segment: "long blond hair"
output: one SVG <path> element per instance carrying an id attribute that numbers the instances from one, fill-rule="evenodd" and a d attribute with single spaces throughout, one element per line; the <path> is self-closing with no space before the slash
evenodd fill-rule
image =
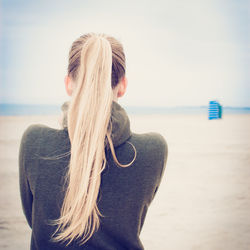
<path id="1" fill-rule="evenodd" d="M 100 187 L 101 175 L 106 163 L 105 152 L 105 147 L 108 140 L 114 159 L 118 163 L 115 155 L 111 137 L 111 128 L 110 124 L 111 108 L 113 97 L 113 89 L 125 74 L 125 57 L 122 46 L 115 38 L 102 35 L 90 33 L 82 36 L 73 43 L 69 55 L 69 59 L 68 74 L 75 83 L 75 86 L 69 106 L 68 115 L 68 132 L 71 144 L 71 154 L 67 177 L 67 187 L 59 219 L 55 221 L 57 229 L 53 236 L 53 240 L 67 242 L 67 245 L 77 238 L 82 245 L 88 240 L 99 227 L 99 220 L 100 212 L 97 206 L 97 200 Z"/>

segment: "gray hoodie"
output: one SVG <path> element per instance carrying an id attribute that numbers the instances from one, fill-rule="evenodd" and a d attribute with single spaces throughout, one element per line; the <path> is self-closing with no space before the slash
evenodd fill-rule
<path id="1" fill-rule="evenodd" d="M 55 243 L 51 241 L 51 236 L 56 228 L 50 224 L 51 220 L 58 219 L 65 192 L 65 177 L 70 157 L 70 142 L 66 125 L 61 131 L 39 124 L 29 126 L 24 133 L 21 142 L 19 154 L 19 167 L 20 189 L 23 210 L 28 223 L 32 229 L 31 242 L 31 249 L 51 250 L 56 249 L 86 249 L 91 250 L 96 249 L 111 250 L 134 249 L 144 249 L 139 237 L 144 222 L 148 207 L 152 201 L 160 183 L 166 163 L 167 155 L 167 145 L 165 139 L 157 133 L 137 134 L 131 132 L 129 119 L 124 109 L 117 103 L 113 101 L 111 118 L 112 126 L 112 137 L 117 157 L 120 163 L 125 164 L 131 162 L 134 156 L 134 151 L 129 142 L 135 146 L 137 153 L 136 159 L 130 167 L 124 168 L 117 166 L 113 160 L 111 153 L 108 149 L 106 154 L 107 162 L 105 169 L 102 173 L 100 190 L 98 198 L 98 207 L 102 215 L 100 219 L 100 226 L 98 230 L 86 244 L 80 246 L 77 241 L 73 241 L 68 247 L 61 243 Z M 59 158 L 54 156 L 65 155 Z"/>

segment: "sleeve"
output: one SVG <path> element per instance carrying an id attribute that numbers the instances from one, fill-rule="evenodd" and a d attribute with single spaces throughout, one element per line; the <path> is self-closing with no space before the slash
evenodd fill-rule
<path id="1" fill-rule="evenodd" d="M 154 198 L 158 190 L 164 174 L 166 167 L 168 155 L 168 147 L 167 143 L 165 139 L 162 135 L 158 134 L 156 134 L 157 142 L 157 148 L 158 153 L 157 156 L 159 160 L 160 167 L 159 170 L 159 174 L 157 180 L 156 186 L 153 197 Z"/>
<path id="2" fill-rule="evenodd" d="M 32 207 L 33 197 L 29 183 L 28 176 L 26 171 L 27 165 L 29 161 L 30 154 L 29 150 L 31 147 L 30 145 L 32 141 L 30 137 L 31 137 L 33 126 L 31 126 L 27 128 L 22 137 L 19 150 L 19 183 L 21 199 L 23 211 L 27 221 L 30 227 L 32 228 Z"/>
<path id="3" fill-rule="evenodd" d="M 160 176 L 160 182 L 162 178 L 165 171 L 167 161 L 168 155 L 168 146 L 166 141 L 164 137 L 162 135 L 161 137 L 161 141 L 162 157 L 162 168 Z"/>

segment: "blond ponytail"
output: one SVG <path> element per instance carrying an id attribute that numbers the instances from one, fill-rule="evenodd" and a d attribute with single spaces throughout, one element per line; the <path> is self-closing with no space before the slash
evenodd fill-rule
<path id="1" fill-rule="evenodd" d="M 78 239 L 81 244 L 85 243 L 99 227 L 99 219 L 100 213 L 97 206 L 97 200 L 100 187 L 101 173 L 104 168 L 106 163 L 105 152 L 105 138 L 110 137 L 109 125 L 113 95 L 111 80 L 112 70 L 112 51 L 111 44 L 105 36 L 91 34 L 82 45 L 80 52 L 80 62 L 75 79 L 76 84 L 69 107 L 68 114 L 68 131 L 71 144 L 71 155 L 67 178 L 67 187 L 65 196 L 61 211 L 61 215 L 59 219 L 55 221 L 57 228 L 53 238 L 54 241 L 62 241 L 70 244 L 73 240 Z M 72 50 L 77 49 L 73 47 Z"/>

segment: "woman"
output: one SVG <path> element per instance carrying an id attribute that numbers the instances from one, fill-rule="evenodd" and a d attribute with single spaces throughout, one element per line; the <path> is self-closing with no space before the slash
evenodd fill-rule
<path id="1" fill-rule="evenodd" d="M 125 75 L 125 57 L 122 46 L 117 40 L 110 36 L 94 34 L 87 34 L 82 36 L 73 43 L 69 55 L 68 73 L 65 79 L 66 90 L 71 99 L 68 107 L 64 105 L 64 129 L 58 130 L 42 125 L 32 125 L 24 132 L 21 142 L 19 156 L 21 199 L 25 216 L 32 230 L 31 243 L 31 249 L 51 250 L 56 249 L 144 249 L 139 236 L 148 208 L 160 184 L 167 158 L 167 146 L 163 137 L 157 133 L 137 134 L 130 132 L 129 120 L 125 111 L 117 102 L 117 98 L 123 96 L 126 90 L 127 82 Z"/>

